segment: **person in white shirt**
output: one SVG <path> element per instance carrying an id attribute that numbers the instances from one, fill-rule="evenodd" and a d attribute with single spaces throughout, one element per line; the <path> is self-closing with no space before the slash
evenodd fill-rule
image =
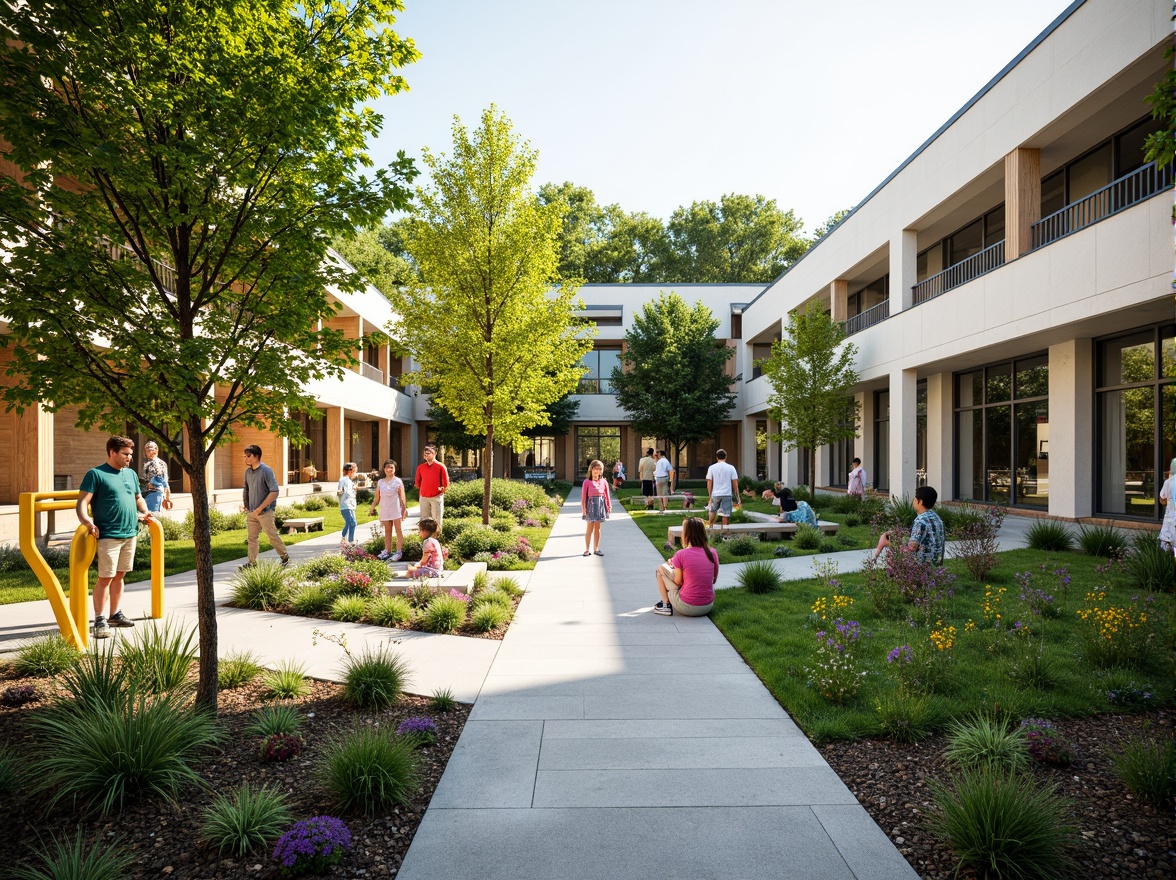
<path id="1" fill-rule="evenodd" d="M 667 496 L 673 492 L 674 470 L 664 450 L 658 450 L 655 454 L 656 463 L 655 470 L 656 493 L 658 497 L 661 513 L 667 512 Z"/>
<path id="2" fill-rule="evenodd" d="M 736 469 L 726 461 L 727 454 L 724 449 L 716 450 L 716 462 L 709 467 L 706 477 L 709 499 L 708 508 L 709 528 L 713 527 L 718 516 L 722 517 L 724 527 L 728 525 L 733 506 L 741 506 L 738 494 L 738 475 Z"/>

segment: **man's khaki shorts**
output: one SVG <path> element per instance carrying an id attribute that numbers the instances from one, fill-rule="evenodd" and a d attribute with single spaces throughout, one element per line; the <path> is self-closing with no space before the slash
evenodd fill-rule
<path id="1" fill-rule="evenodd" d="M 98 577 L 105 579 L 115 577 L 118 572 L 127 572 L 133 570 L 133 566 L 137 537 L 123 539 L 111 538 L 98 540 L 97 558 L 98 562 Z"/>
<path id="2" fill-rule="evenodd" d="M 670 484 L 668 478 L 656 479 L 656 492 L 657 496 L 666 496 L 670 495 Z"/>

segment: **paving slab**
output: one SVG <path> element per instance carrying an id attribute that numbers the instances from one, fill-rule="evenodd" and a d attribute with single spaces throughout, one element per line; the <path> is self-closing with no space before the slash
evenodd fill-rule
<path id="1" fill-rule="evenodd" d="M 543 880 L 613 877 L 668 878 L 855 878 L 869 872 L 886 880 L 912 880 L 917 877 L 817 751 L 708 618 L 656 617 L 651 610 L 657 596 L 652 574 L 661 556 L 618 504 L 603 529 L 605 556 L 582 557 L 584 529 L 575 491 L 558 518 L 514 620 L 491 665 L 459 743 L 398 874 L 400 880 L 484 878 Z"/>

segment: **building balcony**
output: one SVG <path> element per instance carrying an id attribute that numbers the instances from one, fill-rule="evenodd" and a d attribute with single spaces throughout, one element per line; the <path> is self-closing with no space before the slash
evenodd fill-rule
<path id="1" fill-rule="evenodd" d="M 913 286 L 912 305 L 919 305 L 998 268 L 1004 264 L 1005 245 L 1003 240 L 961 261 Z"/>
<path id="2" fill-rule="evenodd" d="M 845 335 L 849 336 L 858 333 L 883 321 L 889 317 L 889 301 L 884 301 L 856 315 L 850 316 L 845 323 Z"/>
<path id="3" fill-rule="evenodd" d="M 1031 225 L 1031 251 L 1040 248 L 1122 211 L 1172 187 L 1173 181 L 1173 166 L 1158 169 L 1154 163 L 1149 163 Z"/>
<path id="4" fill-rule="evenodd" d="M 365 378 L 383 385 L 385 377 L 383 371 L 378 367 L 361 361 L 360 366 L 360 372 Z"/>

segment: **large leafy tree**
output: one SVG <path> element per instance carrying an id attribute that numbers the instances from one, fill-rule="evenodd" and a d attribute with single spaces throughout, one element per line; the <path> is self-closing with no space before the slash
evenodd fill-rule
<path id="1" fill-rule="evenodd" d="M 416 49 L 390 29 L 399 0 L 298 1 L 192 0 L 5 0 L 0 27 L 0 138 L 21 179 L 0 178 L 0 234 L 9 254 L 0 266 L 0 309 L 10 324 L 1 342 L 15 353 L 4 398 L 10 407 L 78 405 L 80 427 L 119 431 L 132 422 L 167 446 L 191 481 L 200 633 L 199 704 L 216 708 L 217 650 L 206 468 L 212 453 L 241 424 L 276 430 L 302 440 L 294 412 L 314 409 L 304 387 L 352 362 L 355 343 L 324 327 L 335 312 L 324 286 L 350 287 L 354 276 L 327 256 L 330 237 L 375 221 L 406 202 L 413 166 L 402 154 L 393 167 L 363 178 L 364 146 L 382 121 L 362 104 L 404 86 L 395 69 L 416 59 Z"/>
<path id="2" fill-rule="evenodd" d="M 483 448 L 484 440 L 482 436 L 470 433 L 461 422 L 431 398 L 427 414 L 437 442 L 448 449 L 472 451 Z M 521 432 L 523 437 L 566 436 L 570 431 L 580 402 L 571 395 L 566 395 L 545 407 L 546 421 Z"/>
<path id="3" fill-rule="evenodd" d="M 661 293 L 657 300 L 646 304 L 626 333 L 626 347 L 620 356 L 621 366 L 612 369 L 611 381 L 620 405 L 631 420 L 634 431 L 641 435 L 665 438 L 673 449 L 673 461 L 677 461 L 683 448 L 689 443 L 714 437 L 732 409 L 736 398 L 730 387 L 741 378 L 727 375 L 726 365 L 735 350 L 722 344 L 715 336 L 719 323 L 701 301 L 690 306 L 676 293 Z"/>
<path id="4" fill-rule="evenodd" d="M 857 350 L 852 342 L 845 341 L 843 326 L 832 320 L 828 313 L 818 308 L 809 308 L 805 313 L 791 313 L 786 332 L 782 339 L 773 343 L 771 356 L 763 361 L 762 368 L 773 389 L 768 401 L 770 416 L 780 421 L 780 432 L 771 437 L 787 449 L 802 448 L 809 457 L 809 495 L 815 491 L 815 468 L 812 460 L 817 447 L 857 437 L 861 406 L 849 396 L 859 377 L 855 366 Z"/>
<path id="5" fill-rule="evenodd" d="M 729 194 L 722 197 L 719 202 L 703 201 L 675 210 L 667 225 L 668 251 L 660 268 L 663 281 L 706 283 L 768 282 L 774 279 L 805 252 L 809 243 L 799 235 L 803 224 L 791 211 L 781 211 L 774 200 L 759 196 Z"/>
<path id="6" fill-rule="evenodd" d="M 578 360 L 592 346 L 585 327 L 576 316 L 577 303 L 571 286 L 551 287 L 558 270 L 557 235 L 561 220 L 557 206 L 541 206 L 529 187 L 538 154 L 519 140 L 506 117 L 493 106 L 483 112 L 480 127 L 472 132 L 455 119 L 453 157 L 424 152 L 424 160 L 431 173 L 432 185 L 418 189 L 419 212 L 407 225 L 407 249 L 421 272 L 422 283 L 388 293 L 399 315 L 391 330 L 420 366 L 403 380 L 434 389 L 433 400 L 453 415 L 472 434 L 484 436 L 483 521 L 488 522 L 494 443 L 515 444 L 526 430 L 547 421 L 546 407 L 574 388 L 582 371 Z"/>
<path id="7" fill-rule="evenodd" d="M 393 232 L 392 227 L 376 226 L 354 233 L 336 236 L 332 244 L 333 248 L 367 280 L 381 291 L 388 291 L 417 280 L 415 268 L 409 261 L 395 252 L 394 247 L 387 243 Z"/>

